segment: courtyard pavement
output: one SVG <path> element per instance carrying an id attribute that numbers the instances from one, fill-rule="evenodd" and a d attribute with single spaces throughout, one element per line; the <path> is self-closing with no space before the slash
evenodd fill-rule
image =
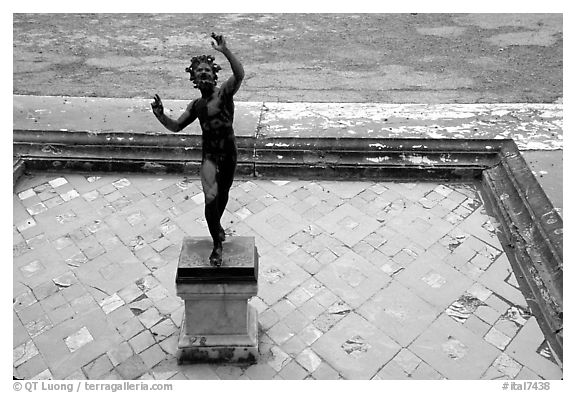
<path id="1" fill-rule="evenodd" d="M 175 175 L 158 176 L 125 174 L 37 174 L 23 176 L 13 191 L 13 374 L 20 379 L 524 379 L 560 379 L 563 374 L 522 294 L 497 237 L 498 225 L 485 209 L 477 184 L 310 181 L 283 179 L 236 179 L 223 223 L 229 235 L 255 236 L 260 259 L 259 292 L 251 301 L 260 314 L 259 361 L 252 365 L 205 364 L 178 365 L 175 356 L 184 303 L 175 295 L 175 273 L 183 236 L 207 236 L 200 179 Z"/>

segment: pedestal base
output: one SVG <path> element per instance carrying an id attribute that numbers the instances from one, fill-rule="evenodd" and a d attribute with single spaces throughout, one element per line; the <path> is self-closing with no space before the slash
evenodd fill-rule
<path id="1" fill-rule="evenodd" d="M 178 363 L 227 362 L 256 363 L 258 355 L 258 328 L 257 311 L 253 306 L 248 306 L 248 334 L 235 334 L 193 335 L 184 333 L 186 330 L 186 317 L 184 315 L 178 343 L 178 351 L 177 355 Z"/>

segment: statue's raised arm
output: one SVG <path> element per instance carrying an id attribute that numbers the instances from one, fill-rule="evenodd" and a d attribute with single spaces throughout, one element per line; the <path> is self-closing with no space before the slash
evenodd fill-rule
<path id="1" fill-rule="evenodd" d="M 221 88 L 225 93 L 233 95 L 237 92 L 245 75 L 243 67 L 240 62 L 228 47 L 225 39 L 223 35 L 217 35 L 213 32 L 211 36 L 213 40 L 212 45 L 213 49 L 222 53 L 230 63 L 233 74 L 228 80 L 221 85 Z"/>

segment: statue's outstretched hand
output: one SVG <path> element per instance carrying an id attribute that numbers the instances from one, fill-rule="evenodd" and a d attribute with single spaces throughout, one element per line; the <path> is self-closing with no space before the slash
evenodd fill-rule
<path id="1" fill-rule="evenodd" d="M 211 38 L 216 42 L 211 42 L 213 49 L 218 50 L 216 51 L 223 52 L 226 48 L 227 50 L 226 43 L 226 42 L 223 36 L 224 35 L 216 35 L 215 33 L 211 33 Z"/>
<path id="2" fill-rule="evenodd" d="M 154 96 L 154 100 L 151 104 L 152 110 L 153 112 L 157 117 L 162 115 L 163 113 L 163 105 L 161 100 L 157 93 Z"/>

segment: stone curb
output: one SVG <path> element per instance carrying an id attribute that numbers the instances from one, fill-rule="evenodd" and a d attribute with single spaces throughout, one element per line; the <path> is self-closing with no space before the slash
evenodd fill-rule
<path id="1" fill-rule="evenodd" d="M 562 104 L 433 104 L 321 103 L 292 103 L 236 102 L 235 131 L 238 136 L 246 136 L 274 138 L 394 138 L 513 139 L 521 150 L 561 150 L 563 146 L 563 121 Z M 22 130 L 107 132 L 148 133 L 158 134 L 169 133 L 152 115 L 150 105 L 151 99 L 37 96 L 13 95 L 13 128 Z M 164 100 L 165 111 L 176 119 L 183 111 L 190 100 Z M 180 134 L 200 134 L 199 124 L 195 122 Z"/>

